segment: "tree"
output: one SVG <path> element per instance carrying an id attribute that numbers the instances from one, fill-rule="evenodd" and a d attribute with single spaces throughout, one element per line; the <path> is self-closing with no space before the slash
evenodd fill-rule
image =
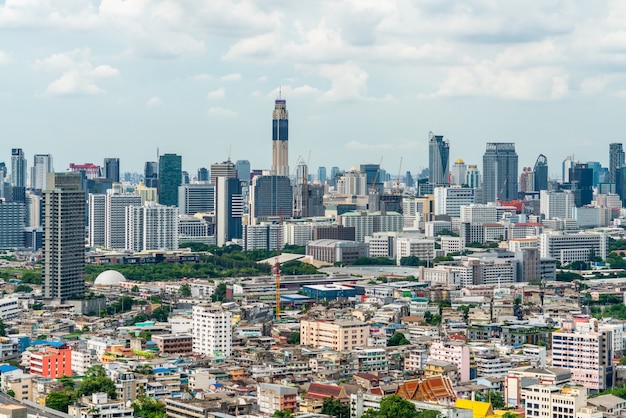
<path id="1" fill-rule="evenodd" d="M 395 332 L 392 336 L 387 342 L 387 346 L 395 346 L 406 345 L 410 344 L 410 341 L 406 338 L 404 334 L 400 332 Z"/>
<path id="2" fill-rule="evenodd" d="M 51 391 L 46 398 L 45 403 L 46 407 L 66 413 L 68 412 L 68 406 L 74 403 L 74 397 L 72 393 L 63 389 L 62 391 Z"/>
<path id="3" fill-rule="evenodd" d="M 407 256 L 405 257 L 401 257 L 400 261 L 400 265 L 403 266 L 417 266 L 426 265 L 426 261 L 420 261 L 418 257 L 414 256 Z"/>
<path id="4" fill-rule="evenodd" d="M 489 390 L 487 393 L 483 394 L 477 393 L 475 399 L 483 402 L 490 402 L 494 409 L 503 409 L 506 405 L 503 396 L 501 392 Z"/>
<path id="5" fill-rule="evenodd" d="M 287 342 L 289 344 L 299 345 L 301 336 L 300 332 L 294 332 L 288 337 Z"/>
<path id="6" fill-rule="evenodd" d="M 290 410 L 275 410 L 271 417 L 274 418 L 293 418 L 294 416 L 292 411 Z"/>
<path id="7" fill-rule="evenodd" d="M 75 383 L 74 379 L 70 376 L 62 376 L 58 378 L 57 377 L 57 381 L 62 384 L 64 389 L 71 390 L 75 389 Z"/>
<path id="8" fill-rule="evenodd" d="M 144 313 L 140 313 L 134 317 L 133 321 L 135 324 L 147 321 L 150 319 L 148 315 Z"/>
<path id="9" fill-rule="evenodd" d="M 182 285 L 181 285 L 178 291 L 179 294 L 184 297 L 188 297 L 192 296 L 191 288 L 189 284 L 184 284 Z"/>
<path id="10" fill-rule="evenodd" d="M 226 300 L 226 293 L 227 287 L 225 283 L 224 282 L 220 282 L 216 287 L 214 292 L 211 296 L 212 303 L 213 302 L 222 302 Z"/>
<path id="11" fill-rule="evenodd" d="M 398 395 L 392 395 L 383 398 L 380 402 L 380 411 L 375 411 L 371 409 L 367 411 L 364 415 L 365 418 L 415 418 L 419 415 L 414 404 Z"/>
<path id="12" fill-rule="evenodd" d="M 33 288 L 27 285 L 21 284 L 14 288 L 14 293 L 18 293 L 23 292 L 29 293 L 33 291 Z"/>
<path id="13" fill-rule="evenodd" d="M 1 336 L 5 337 L 7 334 L 3 320 L 0 317 L 0 336 Z"/>
<path id="14" fill-rule="evenodd" d="M 110 399 L 117 399 L 117 394 L 114 381 L 107 376 L 104 368 L 99 365 L 95 365 L 88 368 L 83 379 L 77 389 L 77 396 L 90 395 L 97 392 L 106 392 Z"/>
<path id="15" fill-rule="evenodd" d="M 11 397 L 15 397 L 15 393 L 12 389 L 8 389 L 5 393 L 7 393 L 5 394 Z"/>
<path id="16" fill-rule="evenodd" d="M 133 401 L 131 405 L 134 410 L 135 417 L 140 418 L 166 418 L 165 409 L 165 405 L 161 402 L 153 398 L 145 396 L 139 396 Z"/>
<path id="17" fill-rule="evenodd" d="M 349 406 L 341 402 L 342 401 L 333 397 L 324 398 L 321 414 L 329 415 L 340 418 L 350 418 L 350 410 Z"/>
<path id="18" fill-rule="evenodd" d="M 515 413 L 511 412 L 505 412 L 502 416 L 502 418 L 519 418 L 519 415 Z"/>
<path id="19" fill-rule="evenodd" d="M 154 371 L 152 367 L 148 364 L 142 364 L 135 367 L 135 372 L 140 373 L 138 374 L 150 375 L 154 374 Z"/>
<path id="20" fill-rule="evenodd" d="M 136 285 L 135 285 L 131 288 L 131 292 L 136 293 L 140 292 L 140 288 Z"/>
<path id="21" fill-rule="evenodd" d="M 152 312 L 152 318 L 160 322 L 167 322 L 169 314 L 169 310 L 167 307 L 161 306 L 157 308 Z"/>

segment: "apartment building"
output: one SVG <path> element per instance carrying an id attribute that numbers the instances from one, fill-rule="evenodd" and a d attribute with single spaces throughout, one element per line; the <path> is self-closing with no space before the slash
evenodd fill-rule
<path id="1" fill-rule="evenodd" d="M 71 361 L 71 349 L 69 346 L 61 344 L 56 344 L 53 346 L 47 346 L 41 351 L 32 353 L 30 357 L 30 373 L 33 374 L 46 377 L 53 379 L 63 376 L 72 376 Z"/>
<path id="2" fill-rule="evenodd" d="M 449 341 L 451 342 L 434 342 L 431 346 L 428 361 L 434 361 L 450 363 L 457 367 L 460 382 L 466 382 L 470 380 L 470 353 L 469 346 L 463 342 Z"/>
<path id="3" fill-rule="evenodd" d="M 192 313 L 193 319 L 193 352 L 212 357 L 230 357 L 232 353 L 232 313 L 224 309 L 221 305 L 217 304 L 212 305 L 206 304 L 201 304 L 193 307 Z"/>
<path id="4" fill-rule="evenodd" d="M 272 414 L 276 411 L 290 411 L 295 413 L 297 409 L 297 404 L 298 388 L 286 386 L 276 384 L 260 383 L 257 390 L 257 402 L 259 406 L 259 411 L 264 414 Z"/>
<path id="5" fill-rule="evenodd" d="M 358 347 L 363 347 L 367 346 L 370 328 L 370 326 L 356 321 L 334 320 L 302 320 L 300 323 L 301 341 L 301 345 L 307 345 L 315 347 L 325 347 L 337 351 L 345 351 L 352 350 Z"/>

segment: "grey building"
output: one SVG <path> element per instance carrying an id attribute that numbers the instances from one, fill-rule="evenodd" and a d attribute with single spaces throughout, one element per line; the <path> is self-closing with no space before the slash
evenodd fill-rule
<path id="1" fill-rule="evenodd" d="M 483 156 L 483 198 L 484 202 L 494 202 L 498 200 L 510 200 L 517 199 L 518 195 L 518 156 L 516 152 L 514 143 L 487 143 L 486 147 L 486 151 Z"/>
<path id="2" fill-rule="evenodd" d="M 0 249 L 24 248 L 25 214 L 26 209 L 24 203 L 13 202 L 9 203 L 0 204 Z"/>
<path id="3" fill-rule="evenodd" d="M 209 213 L 215 211 L 215 185 L 211 184 L 207 183 L 188 184 L 181 185 L 178 190 L 178 201 L 179 213 L 182 215 L 193 215 L 197 213 Z"/>
<path id="4" fill-rule="evenodd" d="M 293 198 L 291 183 L 289 178 L 285 176 L 258 176 L 253 179 L 251 190 L 251 207 L 250 212 L 252 225 L 258 222 L 289 218 L 292 216 Z"/>
<path id="5" fill-rule="evenodd" d="M 449 142 L 442 136 L 436 135 L 431 132 L 429 134 L 429 184 L 436 186 L 449 184 Z"/>

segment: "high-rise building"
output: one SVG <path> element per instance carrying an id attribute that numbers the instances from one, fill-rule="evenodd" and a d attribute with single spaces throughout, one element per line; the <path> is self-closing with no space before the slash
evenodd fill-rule
<path id="1" fill-rule="evenodd" d="M 76 173 L 48 173 L 47 188 L 44 192 L 44 234 L 43 257 L 44 263 L 42 292 L 45 299 L 67 299 L 71 297 L 80 297 L 84 296 L 85 281 L 84 277 L 85 255 L 85 193 L 81 188 L 81 175 Z"/>
<path id="2" fill-rule="evenodd" d="M 552 191 L 542 190 L 540 193 L 540 212 L 546 220 L 558 218 L 564 219 L 573 217 L 572 210 L 575 206 L 575 201 L 574 194 L 569 190 L 556 190 Z"/>
<path id="3" fill-rule="evenodd" d="M 272 131 L 272 167 L 271 171 L 273 175 L 280 176 L 290 176 L 288 158 L 288 112 L 286 106 L 286 100 L 284 100 L 279 97 L 275 102 L 275 109 L 273 110 Z"/>
<path id="4" fill-rule="evenodd" d="M 229 159 L 221 163 L 217 163 L 211 164 L 210 168 L 210 172 L 211 184 L 217 185 L 217 177 L 233 178 L 237 179 L 237 172 L 236 165 Z"/>
<path id="5" fill-rule="evenodd" d="M 258 176 L 253 179 L 251 190 L 251 206 L 250 211 L 251 225 L 263 221 L 270 221 L 292 217 L 293 197 L 291 183 L 289 178 L 285 176 Z"/>
<path id="6" fill-rule="evenodd" d="M 574 193 L 575 199 L 575 203 L 578 207 L 590 204 L 593 199 L 593 170 L 586 164 L 577 163 L 571 168 L 569 176 L 571 189 Z"/>
<path id="7" fill-rule="evenodd" d="M 142 203 L 141 196 L 133 193 L 109 193 L 106 195 L 105 208 L 105 247 L 111 249 L 125 249 L 126 241 L 126 208 L 130 206 L 140 207 Z"/>
<path id="8" fill-rule="evenodd" d="M 469 165 L 466 172 L 465 183 L 468 187 L 473 188 L 480 188 L 482 184 L 481 174 L 476 165 Z"/>
<path id="9" fill-rule="evenodd" d="M 198 169 L 197 174 L 197 181 L 200 182 L 209 182 L 210 180 L 209 170 L 204 167 L 202 167 Z"/>
<path id="10" fill-rule="evenodd" d="M 80 164 L 70 163 L 69 170 L 71 172 L 79 173 L 83 173 L 84 177 L 87 179 L 93 179 L 101 177 L 101 167 L 92 163 L 88 163 Z"/>
<path id="11" fill-rule="evenodd" d="M 158 200 L 159 204 L 167 206 L 178 206 L 178 188 L 182 183 L 182 157 L 175 154 L 164 154 L 159 157 L 159 170 L 158 193 Z"/>
<path id="12" fill-rule="evenodd" d="M 159 205 L 152 202 L 148 202 L 142 206 L 125 206 L 126 229 L 125 238 L 125 248 L 136 251 L 155 250 L 173 250 L 178 249 L 178 227 L 179 219 L 177 207 Z"/>
<path id="13" fill-rule="evenodd" d="M 451 180 L 450 184 L 454 185 L 458 185 L 460 186 L 465 184 L 466 175 L 467 169 L 466 165 L 462 159 L 457 159 L 453 165 L 451 170 L 451 174 L 450 178 Z"/>
<path id="14" fill-rule="evenodd" d="M 0 249 L 18 249 L 24 247 L 24 237 L 26 213 L 26 207 L 24 203 L 18 202 L 12 202 L 8 203 L 0 203 Z"/>
<path id="15" fill-rule="evenodd" d="M 327 177 L 326 167 L 321 166 L 319 167 L 318 168 L 318 172 L 317 177 L 318 181 L 322 184 L 326 183 Z"/>
<path id="16" fill-rule="evenodd" d="M 186 171 L 182 171 L 182 182 L 181 184 L 185 185 L 190 183 L 190 176 L 188 172 Z"/>
<path id="17" fill-rule="evenodd" d="M 207 183 L 188 184 L 180 185 L 178 192 L 178 204 L 180 215 L 193 215 L 197 213 L 207 213 L 214 212 L 215 208 L 215 185 Z"/>
<path id="18" fill-rule="evenodd" d="M 88 222 L 89 226 L 88 237 L 90 247 L 104 247 L 106 242 L 105 238 L 106 230 L 106 194 L 91 194 L 90 192 L 88 200 Z M 138 195 L 137 195 L 140 199 L 142 198 Z"/>
<path id="19" fill-rule="evenodd" d="M 434 190 L 435 206 L 434 211 L 436 215 L 447 215 L 453 217 L 460 217 L 460 207 L 464 205 L 470 205 L 475 203 L 475 191 L 473 188 L 457 187 L 436 187 Z"/>
<path id="20" fill-rule="evenodd" d="M 329 180 L 329 185 L 334 186 L 335 186 L 337 178 L 338 174 L 339 176 L 340 171 L 339 167 L 335 166 L 334 165 L 331 169 L 331 172 Z"/>
<path id="21" fill-rule="evenodd" d="M 47 174 L 53 172 L 53 168 L 52 157 L 50 154 L 35 154 L 34 157 L 33 165 L 31 169 L 31 182 L 30 187 L 34 190 L 39 192 L 45 189 L 45 183 L 47 178 Z"/>
<path id="22" fill-rule="evenodd" d="M 498 200 L 502 200 L 506 201 L 518 198 L 518 156 L 516 152 L 514 143 L 487 143 L 486 147 L 486 151 L 483 156 L 483 202 L 494 202 Z"/>
<path id="23" fill-rule="evenodd" d="M 232 353 L 232 313 L 219 305 L 200 304 L 193 306 L 192 312 L 193 330 L 193 352 L 210 357 L 230 357 Z"/>
<path id="24" fill-rule="evenodd" d="M 244 211 L 244 206 L 242 194 L 241 183 L 237 178 L 217 177 L 215 209 L 216 225 L 216 241 L 218 246 L 222 246 L 234 239 L 238 239 L 242 238 L 242 219 Z"/>
<path id="25" fill-rule="evenodd" d="M 544 154 L 540 154 L 537 159 L 533 169 L 534 175 L 534 191 L 548 190 L 548 163 L 547 158 Z"/>
<path id="26" fill-rule="evenodd" d="M 535 185 L 534 176 L 534 170 L 530 167 L 523 167 L 520 175 L 519 182 L 519 193 L 525 193 L 534 191 L 534 183 Z"/>
<path id="27" fill-rule="evenodd" d="M 120 164 L 119 158 L 104 158 L 104 177 L 111 180 L 115 183 L 120 183 L 120 167 L 119 162 Z"/>
<path id="28" fill-rule="evenodd" d="M 574 159 L 573 155 L 566 157 L 562 164 L 562 183 L 569 183 L 570 181 L 569 175 L 570 173 L 570 168 L 572 168 L 578 161 Z"/>
<path id="29" fill-rule="evenodd" d="M 146 162 L 144 168 L 144 185 L 149 188 L 157 188 L 158 184 L 158 173 L 159 175 L 158 166 L 158 162 Z"/>
<path id="30" fill-rule="evenodd" d="M 442 136 L 436 135 L 431 131 L 429 134 L 429 183 L 433 185 L 445 185 L 449 184 L 449 141 Z"/>
<path id="31" fill-rule="evenodd" d="M 237 174 L 237 178 L 241 181 L 245 181 L 247 184 L 250 183 L 250 179 L 251 169 L 250 161 L 246 160 L 237 160 L 235 163 L 236 170 Z"/>
<path id="32" fill-rule="evenodd" d="M 23 150 L 20 148 L 12 148 L 11 167 L 11 186 L 15 187 L 19 187 L 26 188 L 27 170 L 27 161 L 24 154 Z"/>
<path id="33" fill-rule="evenodd" d="M 610 143 L 609 146 L 609 177 L 608 182 L 614 183 L 616 180 L 616 170 L 624 165 L 625 161 L 625 153 L 623 149 L 622 143 Z"/>

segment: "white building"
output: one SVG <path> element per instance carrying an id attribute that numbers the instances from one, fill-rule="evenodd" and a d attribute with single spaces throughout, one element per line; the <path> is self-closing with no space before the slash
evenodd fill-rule
<path id="1" fill-rule="evenodd" d="M 365 242 L 365 236 L 370 236 L 377 232 L 401 232 L 403 228 L 403 219 L 402 215 L 396 212 L 366 212 L 353 211 L 344 214 L 340 216 L 340 222 L 343 227 L 355 227 L 355 241 L 360 242 Z"/>
<path id="2" fill-rule="evenodd" d="M 226 310 L 219 304 L 203 304 L 194 306 L 192 311 L 193 319 L 193 352 L 211 357 L 230 357 L 232 353 L 232 313 Z"/>
<path id="3" fill-rule="evenodd" d="M 31 169 L 31 173 L 30 188 L 41 191 L 46 189 L 47 174 L 54 172 L 53 165 L 53 157 L 49 154 L 34 154 L 34 163 Z"/>
<path id="4" fill-rule="evenodd" d="M 575 206 L 575 199 L 574 194 L 568 190 L 548 191 L 543 189 L 540 193 L 540 212 L 544 217 L 544 219 L 563 218 L 572 218 L 572 211 Z"/>
<path id="5" fill-rule="evenodd" d="M 159 205 L 152 202 L 148 202 L 143 206 L 129 206 L 125 208 L 126 216 L 126 231 L 125 236 L 126 244 L 126 248 L 136 251 L 151 250 L 171 250 L 178 249 L 178 226 L 179 220 L 177 207 Z"/>
<path id="6" fill-rule="evenodd" d="M 410 256 L 414 256 L 425 261 L 434 259 L 435 244 L 434 240 L 408 238 L 404 237 L 402 238 L 398 238 L 396 242 L 396 261 L 399 266 L 401 258 Z"/>
<path id="7" fill-rule="evenodd" d="M 442 231 L 452 231 L 452 223 L 449 221 L 443 221 L 433 221 L 425 222 L 424 227 L 426 237 L 432 238 Z"/>
<path id="8" fill-rule="evenodd" d="M 460 217 L 460 207 L 466 205 L 470 205 L 475 203 L 475 191 L 473 188 L 455 187 L 436 187 L 434 190 L 434 201 L 435 205 L 434 209 L 435 215 L 447 215 L 453 217 Z"/>
<path id="9" fill-rule="evenodd" d="M 453 165 L 451 169 L 451 184 L 461 186 L 466 183 L 466 179 L 467 167 L 462 159 L 457 159 Z"/>
<path id="10" fill-rule="evenodd" d="M 282 225 L 265 222 L 255 225 L 243 225 L 243 232 L 242 236 L 243 242 L 243 249 L 246 251 L 250 251 L 259 249 L 264 250 L 276 250 L 279 245 L 282 249 L 285 245 L 284 238 L 284 234 L 282 234 Z"/>
<path id="11" fill-rule="evenodd" d="M 540 234 L 540 254 L 542 258 L 555 258 L 562 264 L 568 264 L 577 261 L 588 261 L 590 257 L 595 256 L 606 259 L 608 252 L 608 239 L 606 234 L 602 233 L 574 233 L 554 232 Z"/>
<path id="12" fill-rule="evenodd" d="M 19 301 L 17 297 L 14 296 L 5 297 L 0 300 L 0 318 L 4 321 L 11 320 L 17 318 L 22 310 Z"/>
<path id="13" fill-rule="evenodd" d="M 468 345 L 463 342 L 434 342 L 431 346 L 428 361 L 439 361 L 449 363 L 457 366 L 459 377 L 461 382 L 467 382 L 470 378 L 470 350 Z"/>
<path id="14" fill-rule="evenodd" d="M 379 233 L 374 233 L 373 236 L 369 236 L 365 237 L 365 241 L 369 246 L 369 256 L 373 258 L 381 257 L 385 257 L 393 259 L 395 258 L 395 244 L 397 237 L 397 233 L 389 232 L 381 232 Z"/>
<path id="15" fill-rule="evenodd" d="M 216 245 L 216 240 L 215 236 L 212 232 L 212 228 L 208 221 L 200 217 L 190 216 L 179 216 L 178 237 L 179 244 L 186 242 L 193 242 L 202 243 L 208 245 Z"/>
<path id="16" fill-rule="evenodd" d="M 88 205 L 89 233 L 88 231 L 89 246 L 93 247 L 105 245 L 106 217 L 105 218 L 106 206 L 106 195 L 102 194 L 89 194 Z"/>
<path id="17" fill-rule="evenodd" d="M 460 217 L 462 223 L 480 224 L 489 223 L 494 223 L 498 221 L 498 211 L 496 206 L 484 204 L 472 204 L 460 207 Z"/>
<path id="18" fill-rule="evenodd" d="M 83 350 L 73 349 L 71 352 L 71 366 L 72 372 L 76 375 L 80 376 L 84 376 L 87 369 L 95 364 L 99 364 L 100 360 L 96 356 L 96 350 Z"/>
<path id="19" fill-rule="evenodd" d="M 451 253 L 457 253 L 465 250 L 465 246 L 464 246 L 462 238 L 458 237 L 448 236 L 440 236 L 441 244 L 441 250 L 447 255 Z"/>
<path id="20" fill-rule="evenodd" d="M 68 409 L 68 414 L 77 418 L 134 418 L 134 410 L 131 406 L 126 406 L 123 401 L 113 400 L 109 400 L 106 393 L 93 393 L 90 398 L 86 396 L 78 400 L 75 405 L 70 405 Z"/>
<path id="21" fill-rule="evenodd" d="M 141 206 L 141 197 L 136 194 L 126 193 L 120 194 L 108 193 L 105 198 L 105 247 L 111 249 L 126 249 L 126 208 L 130 206 Z"/>
<path id="22" fill-rule="evenodd" d="M 184 184 L 178 187 L 178 206 L 180 214 L 189 215 L 193 215 L 197 213 L 211 213 L 215 211 L 215 185 L 208 183 L 194 183 L 190 184 Z"/>
<path id="23" fill-rule="evenodd" d="M 527 417 L 547 417 L 570 418 L 579 418 L 579 412 L 587 406 L 587 396 L 586 389 L 582 387 L 570 388 L 561 388 L 557 386 L 548 384 L 534 384 L 521 391 L 523 400 L 525 398 L 525 411 Z"/>

